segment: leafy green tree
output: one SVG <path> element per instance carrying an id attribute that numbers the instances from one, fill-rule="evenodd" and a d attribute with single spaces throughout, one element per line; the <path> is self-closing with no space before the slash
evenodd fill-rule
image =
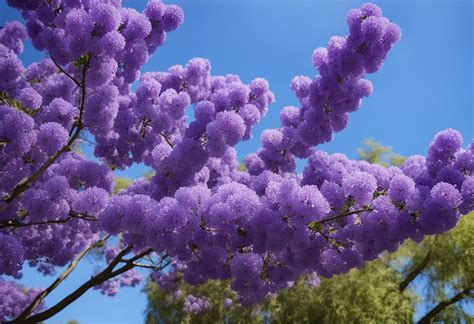
<path id="1" fill-rule="evenodd" d="M 399 154 L 393 152 L 391 147 L 382 145 L 382 144 L 371 139 L 365 139 L 363 142 L 364 147 L 357 150 L 360 159 L 366 161 L 370 163 L 378 164 L 383 166 L 387 166 L 391 165 L 398 166 L 402 165 L 406 158 Z"/>
<path id="2" fill-rule="evenodd" d="M 400 272 L 404 278 L 399 285 L 399 291 L 404 291 L 416 282 L 418 286 L 419 298 L 418 304 L 429 310 L 420 318 L 421 323 L 439 322 L 454 323 L 462 320 L 466 322 L 473 322 L 474 317 L 466 312 L 466 304 L 474 301 L 474 213 L 462 217 L 454 229 L 442 235 L 428 236 L 420 244 L 409 240 L 404 243 L 396 253 L 386 254 L 384 259 L 391 263 L 392 268 Z M 400 165 L 406 159 L 402 156 L 392 152 L 392 148 L 371 140 L 364 140 L 365 148 L 358 150 L 360 158 L 369 162 L 384 165 Z"/>
<path id="3" fill-rule="evenodd" d="M 406 323 L 411 321 L 414 311 L 413 304 L 415 300 L 411 292 L 400 292 L 398 288 L 399 274 L 381 260 L 376 260 L 368 263 L 363 269 L 354 269 L 347 274 L 335 276 L 329 279 L 323 279 L 318 287 L 312 288 L 301 279 L 294 287 L 282 291 L 278 296 L 271 300 L 269 310 L 272 315 L 272 321 L 276 323 Z"/>
<path id="4" fill-rule="evenodd" d="M 149 300 L 146 323 L 150 324 L 163 323 L 261 323 L 269 321 L 274 323 L 392 323 L 409 322 L 413 315 L 413 308 L 414 296 L 408 291 L 400 293 L 398 286 L 400 275 L 379 259 L 370 263 L 361 270 L 353 270 L 348 274 L 336 276 L 330 279 L 323 279 L 320 285 L 312 288 L 303 277 L 292 287 L 284 290 L 275 297 L 270 299 L 262 305 L 258 305 L 251 308 L 245 308 L 236 303 L 226 310 L 224 306 L 224 299 L 230 297 L 235 300 L 235 295 L 227 282 L 212 281 L 200 286 L 189 286 L 183 282 L 179 283 L 180 296 L 176 298 L 171 292 L 159 288 L 156 284 L 150 283 L 146 289 Z M 209 299 L 212 305 L 210 310 L 194 315 L 183 312 L 184 297 L 189 294 L 205 297 Z"/>
<path id="5" fill-rule="evenodd" d="M 399 285 L 399 291 L 404 291 L 416 282 L 423 293 L 420 297 L 420 302 L 430 310 L 420 319 L 420 323 L 429 323 L 433 320 L 450 323 L 454 323 L 459 321 L 472 322 L 474 317 L 466 312 L 466 304 L 474 301 L 474 213 L 462 217 L 457 226 L 446 234 L 428 237 L 419 244 L 409 241 L 402 245 L 401 249 L 395 254 L 386 256 L 393 268 L 405 276 Z"/>

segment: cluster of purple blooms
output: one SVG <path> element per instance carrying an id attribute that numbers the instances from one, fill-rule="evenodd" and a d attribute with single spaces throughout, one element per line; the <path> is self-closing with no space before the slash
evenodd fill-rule
<path id="1" fill-rule="evenodd" d="M 12 281 L 8 281 L 0 280 L 0 320 L 2 322 L 14 317 L 23 311 L 23 309 L 29 305 L 33 300 L 42 290 L 37 288 L 28 289 Z M 35 312 L 41 311 L 44 307 L 44 304 L 40 304 L 36 309 L 35 307 Z"/>
<path id="2" fill-rule="evenodd" d="M 453 227 L 461 215 L 474 210 L 474 144 L 463 150 L 461 133 L 451 129 L 438 133 L 429 147 L 427 158 L 413 155 L 400 167 L 387 168 L 316 150 L 314 146 L 331 140 L 333 134 L 347 127 L 349 114 L 360 107 L 362 98 L 372 94 L 372 85 L 364 76 L 379 70 L 388 52 L 401 37 L 400 28 L 383 16 L 380 8 L 369 3 L 350 11 L 347 17 L 349 36 L 331 38 L 327 48 L 317 48 L 313 54 L 313 65 L 320 73 L 313 79 L 299 75 L 290 83 L 301 105 L 282 108 L 280 128 L 262 132 L 262 148 L 245 158 L 246 171 L 239 170 L 234 145 L 250 138 L 252 129 L 265 114 L 274 97 L 267 82 L 259 77 L 246 85 L 236 75 L 212 76 L 209 60 L 193 58 L 185 66 L 177 65 L 164 72 L 139 74 L 140 67 L 165 39 L 166 32 L 176 29 L 184 19 L 180 7 L 151 0 L 143 13 L 121 7 L 120 1 L 36 0 L 8 0 L 9 4 L 20 9 L 26 21 L 26 28 L 18 22 L 7 23 L 0 32 L 0 198 L 0 275 L 18 277 L 25 262 L 46 274 L 52 274 L 56 267 L 65 265 L 103 233 L 120 235 L 122 246 L 133 245 L 133 253 L 151 248 L 159 255 L 168 254 L 176 263 L 167 274 L 154 272 L 152 278 L 173 288 L 173 279 L 181 272 L 188 283 L 199 284 L 211 279 L 231 280 L 242 304 L 250 305 L 285 287 L 303 274 L 330 276 L 361 266 L 384 251 L 393 251 L 406 239 L 420 240 L 425 236 L 444 232 Z M 134 163 L 143 163 L 154 169 L 152 179 L 138 179 L 127 189 L 113 196 L 113 169 L 124 169 Z M 135 286 L 142 278 L 136 271 L 131 270 L 96 287 L 106 294 L 115 296 L 119 286 Z M 38 50 L 46 50 L 51 56 L 25 68 L 18 56 L 28 35 Z M 101 162 L 90 161 L 71 151 L 80 131 L 96 141 L 95 155 Z M 192 313 L 211 307 L 207 301 L 189 295 L 187 310 Z M 13 319 L 20 310 L 2 300 L 0 316 Z M 295 173 L 297 157 L 309 160 L 302 174 Z M 109 263 L 120 251 L 110 246 L 104 254 Z M 20 289 L 10 282 L 0 281 L 13 294 Z M 186 111 L 191 106 L 194 110 L 194 120 L 187 124 Z M 132 92 L 131 84 L 139 79 L 137 90 Z"/>
<path id="3" fill-rule="evenodd" d="M 203 297 L 196 297 L 192 295 L 189 295 L 185 297 L 183 309 L 186 313 L 194 314 L 195 315 L 208 310 L 210 309 L 211 305 L 208 299 Z"/>

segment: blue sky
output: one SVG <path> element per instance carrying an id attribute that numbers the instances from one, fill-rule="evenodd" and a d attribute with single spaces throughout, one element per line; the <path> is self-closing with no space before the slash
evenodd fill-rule
<path id="1" fill-rule="evenodd" d="M 383 67 L 377 74 L 367 76 L 374 84 L 374 94 L 364 101 L 361 109 L 351 115 L 350 126 L 321 148 L 329 152 L 342 152 L 355 159 L 363 138 L 371 138 L 389 145 L 403 155 L 426 154 L 427 147 L 436 132 L 451 127 L 459 130 L 464 137 L 466 146 L 473 138 L 473 32 L 473 5 L 471 0 L 408 0 L 398 1 L 373 1 L 379 5 L 390 20 L 399 24 L 403 33 L 402 39 L 390 53 Z M 314 48 L 326 45 L 330 36 L 347 34 L 345 16 L 348 10 L 359 6 L 363 1 L 321 0 L 183 0 L 175 2 L 184 8 L 185 22 L 178 30 L 168 35 L 167 41 L 144 67 L 143 71 L 159 71 L 175 64 L 185 64 L 191 57 L 204 57 L 211 60 L 213 75 L 232 73 L 240 75 L 243 81 L 248 82 L 259 76 L 268 80 L 277 99 L 262 122 L 255 128 L 254 139 L 237 145 L 240 159 L 259 147 L 259 135 L 262 129 L 279 127 L 279 111 L 284 105 L 297 105 L 297 100 L 289 88 L 289 81 L 296 75 L 316 76 L 311 64 L 311 53 Z M 146 300 L 138 289 L 126 289 L 116 298 L 103 297 L 96 292 L 88 292 L 81 300 L 47 323 L 60 323 L 70 318 L 85 323 L 110 321 L 134 323 L 142 321 Z M 53 300 L 80 284 L 80 280 L 88 277 L 95 267 L 86 264 L 52 296 Z M 32 286 L 46 286 L 51 280 L 26 271 L 24 282 Z M 0 2 L 0 24 L 13 19 L 21 19 L 18 13 Z M 26 65 L 45 55 L 35 51 L 28 45 L 22 57 Z M 125 0 L 123 5 L 142 10 L 147 2 L 143 0 Z M 124 173 L 130 177 L 140 176 L 145 170 L 140 166 Z"/>

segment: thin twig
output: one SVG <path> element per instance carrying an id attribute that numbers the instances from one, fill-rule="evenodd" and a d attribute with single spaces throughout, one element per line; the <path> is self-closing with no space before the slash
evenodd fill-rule
<path id="1" fill-rule="evenodd" d="M 163 132 L 159 132 L 159 133 L 165 140 L 169 146 L 170 146 L 173 150 L 174 146 L 170 140 Z"/>
<path id="2" fill-rule="evenodd" d="M 374 208 L 366 206 L 361 209 L 352 211 L 350 211 L 343 213 L 327 218 L 323 219 L 319 221 L 315 221 L 311 222 L 308 226 L 308 229 L 313 230 L 319 230 L 318 226 L 320 228 L 322 224 L 340 219 L 351 215 L 358 214 L 364 212 L 369 212 L 374 210 Z"/>
<path id="3" fill-rule="evenodd" d="M 344 213 L 328 218 L 327 218 L 317 222 L 322 223 L 324 223 L 332 221 L 348 216 L 355 214 L 358 214 L 364 212 L 369 212 L 374 210 L 373 208 L 369 207 L 364 207 L 364 208 L 357 210 Z"/>
<path id="4" fill-rule="evenodd" d="M 59 70 L 60 72 L 64 74 L 74 82 L 77 86 L 81 87 L 81 82 L 80 82 L 70 74 L 62 68 L 60 64 L 54 59 L 52 55 L 50 57 L 53 62 Z"/>
<path id="5" fill-rule="evenodd" d="M 97 221 L 97 218 L 86 214 L 77 214 L 72 211 L 69 212 L 69 217 L 63 219 L 51 220 L 35 222 L 30 222 L 24 223 L 19 220 L 12 220 L 0 221 L 0 229 L 9 228 L 16 228 L 32 226 L 46 225 L 57 224 L 63 224 L 68 222 L 74 219 L 80 219 L 88 221 Z"/>

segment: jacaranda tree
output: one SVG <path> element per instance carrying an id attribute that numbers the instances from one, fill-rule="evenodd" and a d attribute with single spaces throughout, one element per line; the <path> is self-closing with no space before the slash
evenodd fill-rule
<path id="1" fill-rule="evenodd" d="M 246 171 L 237 170 L 235 144 L 250 138 L 253 126 L 264 116 L 274 97 L 266 80 L 258 78 L 246 85 L 235 75 L 211 76 L 210 61 L 196 57 L 184 66 L 174 65 L 165 72 L 138 73 L 149 57 L 182 22 L 185 15 L 178 6 L 150 0 L 143 13 L 121 7 L 121 0 L 6 0 L 9 5 L 19 9 L 27 23 L 9 22 L 0 31 L 0 273 L 1 319 L 24 323 L 43 321 L 58 313 L 93 287 L 113 296 L 120 285 L 136 285 L 142 277 L 134 268 L 150 268 L 155 278 L 171 262 L 182 270 L 188 284 L 201 284 L 210 279 L 229 280 L 244 306 L 258 303 L 304 273 L 316 272 L 325 278 L 360 267 L 386 250 L 394 251 L 407 237 L 419 241 L 426 235 L 442 233 L 455 226 L 460 216 L 474 209 L 474 145 L 462 149 L 462 135 L 451 128 L 436 134 L 426 156 L 412 156 L 400 167 L 383 167 L 316 150 L 315 146 L 331 140 L 334 133 L 346 128 L 350 112 L 356 111 L 373 89 L 365 74 L 378 71 L 391 48 L 401 37 L 400 27 L 383 17 L 379 7 L 368 3 L 347 13 L 348 36 L 331 38 L 327 47 L 314 50 L 312 62 L 319 75 L 313 78 L 297 75 L 290 84 L 301 104 L 282 108 L 280 128 L 266 130 L 261 134 L 262 147 L 245 158 Z M 88 251 L 101 247 L 108 265 L 54 305 L 45 305 L 43 301 L 73 270 Z M 124 169 L 135 163 L 143 163 L 156 171 L 151 180 L 141 179 L 113 196 L 113 169 Z M 57 267 L 69 266 L 45 289 L 25 288 L 15 283 L 25 263 L 45 274 L 52 274 Z M 48 57 L 25 68 L 18 56 L 28 35 L 36 49 L 45 52 Z M 96 142 L 94 153 L 100 163 L 71 151 L 75 143 L 84 135 Z M 295 174 L 296 159 L 308 159 L 303 174 Z M 187 124 L 185 111 L 193 106 L 195 120 Z M 140 79 L 135 92 L 130 85 Z"/>

